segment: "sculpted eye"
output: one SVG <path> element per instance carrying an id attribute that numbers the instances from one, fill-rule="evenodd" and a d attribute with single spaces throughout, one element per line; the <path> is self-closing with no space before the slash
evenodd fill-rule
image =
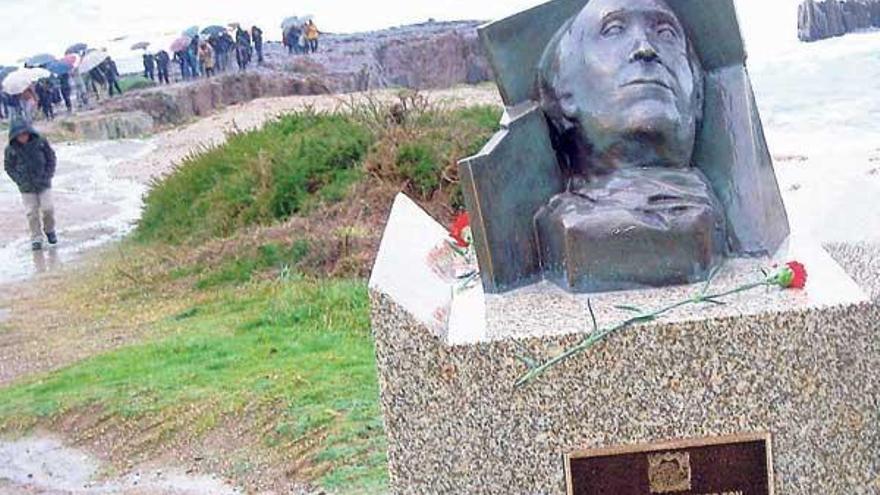
<path id="1" fill-rule="evenodd" d="M 678 33 L 675 28 L 671 25 L 667 24 L 660 24 L 657 29 L 657 34 L 661 37 L 667 39 L 676 39 L 679 37 Z"/>
<path id="2" fill-rule="evenodd" d="M 624 26 L 622 22 L 618 21 L 612 21 L 604 24 L 602 28 L 601 35 L 606 37 L 613 36 L 620 34 L 624 31 Z"/>

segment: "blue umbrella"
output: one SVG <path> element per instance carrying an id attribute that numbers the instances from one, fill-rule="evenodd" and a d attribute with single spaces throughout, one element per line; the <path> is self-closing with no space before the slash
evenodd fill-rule
<path id="1" fill-rule="evenodd" d="M 182 32 L 182 35 L 187 36 L 191 38 L 196 38 L 199 34 L 199 27 L 197 26 L 192 26 Z"/>
<path id="2" fill-rule="evenodd" d="M 25 62 L 25 67 L 39 67 L 44 66 L 56 60 L 54 56 L 45 53 L 29 57 Z"/>
<path id="3" fill-rule="evenodd" d="M 216 25 L 212 25 L 202 29 L 201 34 L 211 37 L 212 36 L 217 36 L 225 32 L 226 28 L 222 26 Z"/>
<path id="4" fill-rule="evenodd" d="M 81 54 L 88 49 L 88 45 L 84 43 L 77 43 L 72 45 L 65 50 L 65 55 L 72 54 Z"/>
<path id="5" fill-rule="evenodd" d="M 72 71 L 72 67 L 68 64 L 62 61 L 53 61 L 46 65 L 45 68 L 54 74 L 61 76 L 62 75 L 68 74 Z"/>

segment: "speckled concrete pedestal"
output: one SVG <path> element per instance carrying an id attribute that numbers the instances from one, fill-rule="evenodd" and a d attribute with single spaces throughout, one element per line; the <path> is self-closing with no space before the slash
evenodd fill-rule
<path id="1" fill-rule="evenodd" d="M 565 494 L 563 454 L 582 449 L 708 436 L 760 432 L 771 432 L 777 494 L 880 494 L 880 332 L 880 311 L 826 251 L 800 243 L 789 252 L 805 262 L 811 274 L 807 291 L 760 291 L 728 300 L 729 304 L 677 313 L 660 322 L 631 328 L 567 362 L 526 388 L 514 389 L 513 384 L 525 370 L 516 356 L 525 352 L 543 359 L 580 340 L 587 329 L 586 297 L 570 296 L 548 286 L 538 286 L 503 296 L 484 296 L 478 288 L 462 292 L 431 268 L 432 249 L 444 241 L 445 231 L 404 197 L 397 199 L 371 280 L 372 313 L 393 490 L 402 494 Z M 622 316 L 611 307 L 624 302 L 650 309 L 699 290 L 697 286 L 594 295 L 600 327 L 615 322 Z M 728 262 L 713 284 L 719 291 L 756 278 L 757 260 Z M 870 265 L 852 258 L 877 251 L 836 246 L 851 269 Z M 879 274 L 859 273 L 860 279 L 876 279 Z"/>

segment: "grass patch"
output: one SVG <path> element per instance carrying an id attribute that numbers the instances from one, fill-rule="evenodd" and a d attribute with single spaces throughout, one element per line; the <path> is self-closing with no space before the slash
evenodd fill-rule
<path id="1" fill-rule="evenodd" d="M 163 320 L 165 338 L 149 343 L 128 347 L 83 361 L 66 369 L 0 391 L 0 423 L 19 424 L 50 419 L 71 410 L 97 408 L 105 414 L 132 422 L 162 420 L 162 427 L 169 432 L 185 427 L 175 420 L 175 412 L 185 408 L 187 425 L 215 425 L 223 417 L 237 417 L 257 404 L 264 405 L 261 420 L 273 423 L 261 449 L 286 449 L 306 438 L 316 438 L 315 447 L 303 454 L 318 483 L 329 489 L 357 493 L 386 487 L 384 445 L 378 402 L 378 387 L 369 326 L 367 290 L 362 282 L 342 280 L 320 282 L 300 280 L 257 284 L 245 290 L 227 290 L 214 301 Z"/>
<path id="2" fill-rule="evenodd" d="M 139 75 L 133 75 L 121 78 L 119 81 L 120 88 L 124 93 L 130 91 L 144 89 L 156 86 L 156 82 Z"/>
<path id="3" fill-rule="evenodd" d="M 360 178 L 359 164 L 373 140 L 367 130 L 342 115 L 321 115 L 308 112 L 302 112 L 283 117 L 259 130 L 232 135 L 226 144 L 188 158 L 170 176 L 155 184 L 146 197 L 144 212 L 136 233 L 137 238 L 143 241 L 179 244 L 184 241 L 228 236 L 245 226 L 270 223 L 304 211 L 323 201 L 337 201 L 343 198 L 348 187 Z"/>

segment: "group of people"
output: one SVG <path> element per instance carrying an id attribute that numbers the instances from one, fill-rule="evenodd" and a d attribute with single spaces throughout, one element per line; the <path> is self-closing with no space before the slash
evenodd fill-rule
<path id="1" fill-rule="evenodd" d="M 179 79 L 185 81 L 205 77 L 210 77 L 220 72 L 228 72 L 231 68 L 231 54 L 234 53 L 237 66 L 242 71 L 246 70 L 252 61 L 255 52 L 258 64 L 264 63 L 263 50 L 263 31 L 255 25 L 249 31 L 235 25 L 235 38 L 227 31 L 213 33 L 204 37 L 194 36 L 188 45 L 172 53 L 162 50 L 155 53 L 145 52 L 143 56 L 144 77 L 160 84 L 171 84 L 170 69 L 172 61 L 177 65 L 179 72 Z"/>
<path id="2" fill-rule="evenodd" d="M 320 31 L 313 20 L 309 19 L 308 21 L 302 24 L 293 24 L 284 29 L 283 34 L 283 43 L 287 48 L 289 54 L 300 54 L 317 53 L 319 46 Z"/>
<path id="3" fill-rule="evenodd" d="M 55 74 L 39 80 L 19 94 L 12 95 L 0 91 L 0 119 L 18 119 L 31 124 L 41 113 L 45 120 L 54 120 L 57 106 L 63 104 L 69 114 L 74 111 L 74 100 L 80 108 L 86 108 L 93 97 L 98 101 L 105 90 L 110 97 L 123 93 L 119 83 L 120 75 L 115 61 L 108 57 L 100 65 L 82 73 L 78 69 L 62 74 Z"/>

